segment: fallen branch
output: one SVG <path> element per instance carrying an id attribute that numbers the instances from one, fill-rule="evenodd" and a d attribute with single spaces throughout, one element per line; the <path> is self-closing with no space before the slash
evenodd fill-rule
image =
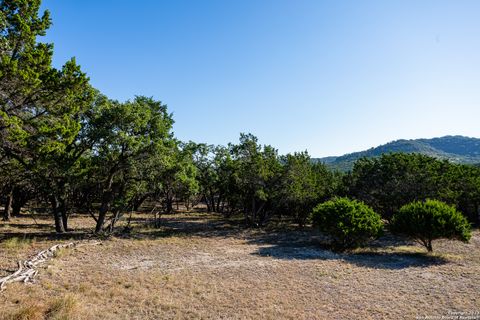
<path id="1" fill-rule="evenodd" d="M 33 282 L 34 278 L 38 273 L 38 269 L 37 269 L 39 265 L 46 262 L 54 257 L 56 252 L 61 249 L 71 248 L 83 245 L 92 244 L 90 245 L 97 244 L 101 242 L 93 242 L 85 243 L 75 242 L 71 242 L 66 244 L 59 244 L 55 245 L 48 249 L 42 251 L 37 254 L 32 258 L 28 260 L 23 261 L 18 261 L 18 270 L 6 277 L 0 278 L 0 291 L 3 291 L 9 283 L 22 281 L 25 283 L 29 282 Z"/>

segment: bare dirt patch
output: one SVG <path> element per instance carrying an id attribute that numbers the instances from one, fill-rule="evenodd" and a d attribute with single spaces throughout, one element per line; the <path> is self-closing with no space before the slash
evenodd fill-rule
<path id="1" fill-rule="evenodd" d="M 372 247 L 345 254 L 333 253 L 319 246 L 317 237 L 310 231 L 276 231 L 246 230 L 224 221 L 218 217 L 201 214 L 167 216 L 161 229 L 136 227 L 130 236 L 114 238 L 94 247 L 80 247 L 53 260 L 39 272 L 36 285 L 13 284 L 0 295 L 1 317 L 6 319 L 26 305 L 35 303 L 37 310 L 48 310 L 53 304 L 52 300 L 75 298 L 75 317 L 81 319 L 413 319 L 417 316 L 441 316 L 453 311 L 471 312 L 480 311 L 480 233 L 476 231 L 470 244 L 445 241 L 437 241 L 434 254 L 426 254 L 422 248 L 390 238 L 383 238 Z M 21 248 L 7 249 L 4 240 L 1 245 L 0 273 L 6 273 L 10 267 L 14 269 L 16 258 L 27 256 L 35 251 L 50 246 L 53 240 L 38 237 Z M 18 231 L 13 224 L 0 230 Z M 138 221 L 145 218 L 139 215 Z"/>

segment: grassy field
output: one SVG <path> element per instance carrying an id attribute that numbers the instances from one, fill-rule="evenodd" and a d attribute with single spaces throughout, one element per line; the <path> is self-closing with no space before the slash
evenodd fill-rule
<path id="1" fill-rule="evenodd" d="M 218 216 L 197 213 L 164 216 L 161 228 L 149 228 L 145 223 L 147 216 L 139 214 L 133 216 L 134 228 L 130 234 L 104 240 L 98 245 L 87 245 L 61 251 L 55 258 L 41 268 L 35 284 L 13 283 L 0 293 L 0 319 L 413 319 L 424 316 L 445 316 L 454 312 L 475 313 L 480 311 L 480 233 L 476 230 L 470 244 L 446 241 L 434 242 L 434 254 L 427 254 L 422 247 L 387 235 L 369 247 L 351 253 L 337 254 L 321 248 L 322 237 L 310 230 L 301 231 L 288 228 L 272 230 L 247 230 Z M 72 216 L 72 227 L 76 230 L 62 239 L 53 234 L 50 217 L 37 216 L 35 220 L 27 216 L 0 225 L 0 277 L 13 272 L 19 259 L 25 259 L 37 252 L 54 244 L 88 238 L 87 230 L 93 226 L 92 218 Z"/>

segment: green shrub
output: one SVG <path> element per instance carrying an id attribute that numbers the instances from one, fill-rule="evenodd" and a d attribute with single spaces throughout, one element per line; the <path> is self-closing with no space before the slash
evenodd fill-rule
<path id="1" fill-rule="evenodd" d="M 443 202 L 435 200 L 426 200 L 425 202 L 417 201 L 411 203 L 403 206 L 393 217 L 390 227 L 392 232 L 406 235 L 425 246 L 429 252 L 433 251 L 432 244 L 432 240 L 441 238 L 454 239 L 460 240 L 467 243 L 471 238 L 470 225 L 465 217 L 452 206 L 450 206 Z"/>
<path id="2" fill-rule="evenodd" d="M 331 244 L 334 250 L 341 251 L 358 247 L 364 244 L 369 240 L 376 238 L 382 234 L 383 228 L 383 223 L 380 216 L 369 207 L 362 202 L 345 198 L 337 198 L 321 204 L 315 207 L 312 213 L 312 223 L 316 226 L 323 232 L 331 237 Z"/>

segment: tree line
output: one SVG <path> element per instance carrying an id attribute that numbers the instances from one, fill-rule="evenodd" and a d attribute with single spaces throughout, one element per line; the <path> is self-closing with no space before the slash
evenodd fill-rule
<path id="1" fill-rule="evenodd" d="M 389 154 L 378 158 L 357 160 L 352 171 L 346 174 L 329 170 L 323 163 L 313 163 L 306 151 L 281 156 L 273 146 L 260 144 L 255 136 L 241 133 L 238 143 L 221 146 L 179 141 L 172 132 L 173 118 L 166 105 L 152 98 L 141 96 L 122 102 L 110 99 L 91 86 L 89 79 L 73 58 L 60 69 L 52 67 L 53 45 L 39 41 L 39 37 L 44 36 L 51 23 L 48 10 L 40 14 L 40 0 L 0 0 L 0 187 L 4 221 L 19 214 L 29 201 L 49 206 L 57 233 L 69 231 L 68 217 L 73 212 L 88 214 L 96 223 L 95 232 L 111 231 L 125 212 L 136 210 L 147 200 L 161 205 L 163 213 L 172 213 L 175 203 L 181 202 L 188 210 L 199 203 L 204 203 L 209 211 L 221 213 L 227 216 L 242 214 L 248 226 L 261 226 L 274 219 L 289 219 L 301 226 L 308 223 L 311 212 L 318 204 L 338 196 L 354 198 L 363 201 L 388 220 L 404 205 L 414 200 L 439 199 L 455 206 L 473 223 L 479 223 L 480 199 L 480 168 L 452 163 L 416 154 Z"/>

